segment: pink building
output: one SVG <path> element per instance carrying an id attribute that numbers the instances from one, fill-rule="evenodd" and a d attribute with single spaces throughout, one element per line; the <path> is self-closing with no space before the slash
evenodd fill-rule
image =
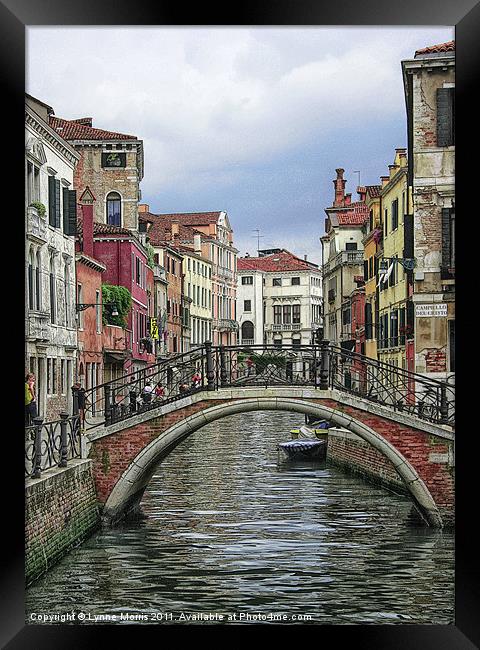
<path id="1" fill-rule="evenodd" d="M 126 287 L 132 295 L 132 305 L 125 329 L 108 326 L 118 329 L 117 336 L 108 331 L 109 339 L 111 344 L 108 349 L 104 346 L 104 380 L 107 381 L 127 372 L 138 370 L 155 361 L 155 354 L 147 351 L 144 340 L 149 334 L 149 295 L 152 291 L 153 275 L 147 264 L 147 256 L 143 245 L 131 230 L 118 226 L 93 222 L 93 213 L 88 211 L 89 221 L 85 220 L 85 211 L 78 225 L 78 233 L 81 238 L 89 232 L 93 233 L 93 257 L 106 267 L 102 277 L 103 283 L 113 285 Z"/>

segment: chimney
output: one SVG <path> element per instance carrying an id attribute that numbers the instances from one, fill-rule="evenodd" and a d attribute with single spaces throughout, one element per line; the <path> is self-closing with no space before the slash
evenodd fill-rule
<path id="1" fill-rule="evenodd" d="M 345 195 L 344 205 L 350 205 L 351 203 L 351 193 L 349 193 Z"/>
<path id="2" fill-rule="evenodd" d="M 201 235 L 199 234 L 194 234 L 194 251 L 197 253 L 201 253 Z"/>
<path id="3" fill-rule="evenodd" d="M 248 257 L 250 257 L 250 256 L 249 252 L 246 252 L 245 255 L 246 259 Z"/>
<path id="4" fill-rule="evenodd" d="M 337 178 L 333 181 L 335 189 L 335 196 L 334 207 L 344 206 L 344 193 L 346 181 L 343 179 L 344 169 L 339 168 L 335 170 L 337 174 Z"/>
<path id="5" fill-rule="evenodd" d="M 304 261 L 307 261 L 307 254 L 304 254 Z"/>
<path id="6" fill-rule="evenodd" d="M 357 192 L 359 196 L 359 200 L 360 202 L 364 202 L 366 197 L 366 188 L 363 186 L 358 186 L 357 188 Z"/>
<path id="7" fill-rule="evenodd" d="M 87 185 L 78 202 L 82 205 L 81 206 L 83 226 L 82 249 L 85 254 L 91 257 L 94 257 L 93 242 L 93 225 L 94 221 L 93 210 L 93 206 L 95 198 L 88 186 Z"/>
<path id="8" fill-rule="evenodd" d="M 138 204 L 138 212 L 142 213 L 146 213 L 150 212 L 148 204 Z"/>
<path id="9" fill-rule="evenodd" d="M 172 239 L 175 239 L 179 234 L 179 221 L 172 221 L 171 226 Z"/>
<path id="10" fill-rule="evenodd" d="M 390 178 L 389 176 L 381 176 L 380 179 L 382 182 L 382 187 L 383 187 L 389 182 Z"/>

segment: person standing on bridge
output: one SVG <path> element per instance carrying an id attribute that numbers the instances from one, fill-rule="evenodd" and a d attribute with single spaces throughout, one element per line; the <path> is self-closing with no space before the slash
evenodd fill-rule
<path id="1" fill-rule="evenodd" d="M 143 389 L 142 394 L 143 401 L 146 405 L 146 403 L 150 403 L 152 400 L 153 387 L 152 386 L 150 380 L 148 380 L 145 385 Z"/>
<path id="2" fill-rule="evenodd" d="M 33 373 L 27 373 L 25 381 L 25 425 L 28 426 L 33 424 L 33 419 L 37 417 L 36 393 L 35 390 L 35 377 Z"/>
<path id="3" fill-rule="evenodd" d="M 162 384 L 161 382 L 158 382 L 154 390 L 155 396 L 157 400 L 161 400 L 164 399 L 165 395 L 165 389 Z"/>
<path id="4" fill-rule="evenodd" d="M 247 376 L 250 376 L 251 373 L 254 365 L 254 361 L 252 360 L 250 356 L 248 357 L 247 357 L 246 361 L 245 361 L 247 369 Z"/>
<path id="5" fill-rule="evenodd" d="M 197 370 L 196 370 L 191 379 L 192 384 L 192 388 L 199 388 L 201 385 L 202 380 L 201 373 Z"/>

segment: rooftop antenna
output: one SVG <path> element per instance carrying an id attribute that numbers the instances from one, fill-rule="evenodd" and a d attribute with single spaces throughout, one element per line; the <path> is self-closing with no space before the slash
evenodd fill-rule
<path id="1" fill-rule="evenodd" d="M 358 182 L 357 186 L 360 186 L 360 171 L 358 170 L 354 170 L 353 173 L 357 173 L 358 175 Z"/>
<path id="2" fill-rule="evenodd" d="M 257 233 L 256 238 L 257 236 L 257 256 L 259 256 L 260 248 L 260 238 L 262 238 L 265 236 L 260 235 L 260 231 L 261 230 L 257 229 L 252 230 Z"/>

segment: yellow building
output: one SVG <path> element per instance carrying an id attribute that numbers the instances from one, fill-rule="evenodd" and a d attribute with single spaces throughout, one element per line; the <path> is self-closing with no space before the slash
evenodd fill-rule
<path id="1" fill-rule="evenodd" d="M 186 298 L 191 299 L 190 308 L 190 343 L 192 347 L 202 344 L 206 341 L 211 341 L 212 331 L 212 262 L 202 256 L 200 251 L 196 251 L 184 245 L 180 245 L 183 262 L 184 285 L 183 290 Z"/>
<path id="2" fill-rule="evenodd" d="M 380 204 L 383 233 L 383 249 L 382 258 L 388 270 L 386 282 L 380 282 L 378 293 L 378 309 L 377 352 L 379 360 L 401 368 L 407 368 L 406 358 L 407 308 L 409 293 L 406 271 L 401 263 L 394 261 L 398 259 L 404 260 L 404 252 L 408 245 L 409 232 L 406 239 L 405 217 L 409 212 L 407 189 L 407 157 L 405 149 L 396 149 L 394 163 L 389 166 L 389 177 L 382 177 L 383 184 L 380 193 Z"/>
<path id="3" fill-rule="evenodd" d="M 365 292 L 365 355 L 373 359 L 377 359 L 377 343 L 378 303 L 377 275 L 378 271 L 378 260 L 382 253 L 381 198 L 380 199 L 381 185 L 365 186 L 366 193 L 365 202 L 368 208 L 369 217 L 364 227 L 365 235 L 362 242 L 364 247 L 364 270 Z"/>

